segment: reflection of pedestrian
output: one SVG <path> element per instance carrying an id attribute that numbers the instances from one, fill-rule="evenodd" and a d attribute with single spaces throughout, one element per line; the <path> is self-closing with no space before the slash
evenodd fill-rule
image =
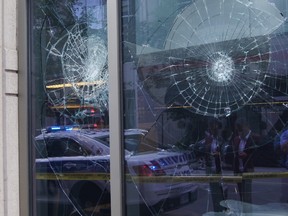
<path id="1" fill-rule="evenodd" d="M 248 123 L 244 119 L 236 120 L 235 128 L 238 135 L 234 138 L 233 143 L 234 158 L 233 165 L 233 169 L 235 174 L 239 174 L 247 172 L 254 172 L 254 167 L 253 158 L 256 147 L 260 139 L 260 136 L 256 134 L 251 131 Z M 238 183 L 238 188 L 240 196 L 241 201 L 245 202 L 252 203 L 252 180 L 243 178 L 241 183 Z"/>
<path id="2" fill-rule="evenodd" d="M 221 142 L 222 142 L 219 136 L 220 123 L 216 120 L 215 121 L 214 119 L 209 122 L 208 129 L 205 134 L 205 149 L 206 155 L 205 153 L 206 167 L 206 173 L 210 175 L 217 174 L 217 175 L 221 175 L 222 171 L 221 164 L 221 154 L 220 156 Z M 212 196 L 214 211 L 217 212 L 223 211 L 225 209 L 220 204 L 221 201 L 224 200 L 224 193 L 222 185 L 220 181 L 216 182 L 211 182 L 209 183 L 211 196 Z"/>
<path id="3" fill-rule="evenodd" d="M 103 119 L 104 124 L 104 128 L 109 128 L 109 113 L 108 109 L 105 109 L 103 113 L 102 119 Z"/>
<path id="4" fill-rule="evenodd" d="M 283 131 L 280 137 L 280 143 L 281 151 L 281 155 L 283 155 L 283 164 L 287 169 L 288 167 L 288 129 L 287 129 Z"/>

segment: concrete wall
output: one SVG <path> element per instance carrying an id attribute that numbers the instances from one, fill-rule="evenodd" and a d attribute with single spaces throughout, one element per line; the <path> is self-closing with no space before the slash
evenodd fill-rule
<path id="1" fill-rule="evenodd" d="M 17 0 L 2 0 L 0 3 L 0 71 L 1 69 L 0 78 L 0 216 L 19 216 L 19 167 L 18 122 L 18 62 L 17 39 Z"/>

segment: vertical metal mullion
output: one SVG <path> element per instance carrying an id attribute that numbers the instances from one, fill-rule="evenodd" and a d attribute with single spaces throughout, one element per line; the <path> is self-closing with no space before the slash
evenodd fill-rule
<path id="1" fill-rule="evenodd" d="M 121 39 L 120 24 L 121 16 L 120 9 L 121 1 L 115 0 L 107 0 L 107 12 L 108 34 L 108 58 L 109 80 L 109 118 L 110 140 L 110 171 L 111 193 L 111 216 L 124 216 L 124 200 L 123 179 L 124 168 L 123 151 L 121 143 L 122 143 L 122 126 L 121 122 L 122 111 L 121 94 L 122 90 L 121 85 L 121 72 L 122 74 L 121 65 Z"/>
<path id="2" fill-rule="evenodd" d="M 17 18 L 17 32 L 18 60 L 19 69 L 18 74 L 18 80 L 19 95 L 18 99 L 19 105 L 18 109 L 19 127 L 19 184 L 19 200 L 20 216 L 29 216 L 33 215 L 33 196 L 31 188 L 33 187 L 32 178 L 33 173 L 32 164 L 30 157 L 30 151 L 31 147 L 29 144 L 29 140 L 31 140 L 29 136 L 29 115 L 30 117 L 29 110 L 30 99 L 29 94 L 30 90 L 28 89 L 30 85 L 29 80 L 28 74 L 30 65 L 29 61 L 31 53 L 29 51 L 29 44 L 28 36 L 29 28 L 28 22 L 31 22 L 30 15 L 31 5 L 31 1 L 27 0 L 23 1 L 20 0 L 16 2 L 18 6 L 17 13 L 18 17 Z"/>

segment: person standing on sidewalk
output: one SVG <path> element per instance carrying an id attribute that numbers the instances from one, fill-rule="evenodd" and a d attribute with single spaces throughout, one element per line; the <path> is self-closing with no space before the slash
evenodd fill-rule
<path id="1" fill-rule="evenodd" d="M 288 168 L 288 129 L 287 129 L 283 131 L 280 136 L 280 142 L 281 152 L 283 156 L 283 166 L 286 168 Z"/>
<path id="2" fill-rule="evenodd" d="M 247 121 L 243 119 L 238 119 L 235 124 L 235 127 L 237 134 L 233 141 L 233 147 L 234 157 L 233 166 L 233 170 L 236 175 L 242 175 L 242 173 L 254 172 L 254 165 L 253 158 L 258 145 L 260 140 L 260 136 L 252 132 L 249 125 Z M 241 201 L 249 203 L 252 203 L 252 180 L 243 178 L 241 182 L 237 184 L 240 197 Z"/>
<path id="3" fill-rule="evenodd" d="M 221 127 L 220 123 L 217 119 L 213 119 L 208 122 L 208 129 L 205 133 L 205 152 L 206 170 L 206 174 L 209 175 L 220 175 L 222 174 L 221 153 L 221 145 L 223 141 L 222 140 L 219 135 L 219 131 Z M 212 198 L 213 206 L 215 212 L 221 212 L 225 210 L 225 208 L 224 207 L 220 205 L 220 202 L 225 199 L 222 182 L 220 180 L 216 182 L 213 182 L 215 181 L 209 183 L 210 193 Z"/>

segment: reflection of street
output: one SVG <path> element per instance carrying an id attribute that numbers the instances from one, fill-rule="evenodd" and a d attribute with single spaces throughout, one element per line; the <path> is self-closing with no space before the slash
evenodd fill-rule
<path id="1" fill-rule="evenodd" d="M 258 178 L 260 179 L 254 179 L 252 185 L 252 198 L 253 204 L 261 205 L 271 203 L 288 203 L 288 178 L 270 178 L 264 179 Z M 200 185 L 198 193 L 198 199 L 193 203 L 173 211 L 168 212 L 163 215 L 168 216 L 198 216 L 202 215 L 207 212 L 213 212 L 213 206 L 210 194 L 209 193 L 209 187 L 207 183 L 204 183 Z M 239 201 L 239 195 L 237 189 L 237 184 L 231 183 L 226 184 L 228 190 L 228 194 L 227 199 L 231 200 L 235 200 Z M 255 173 L 260 172 L 287 172 L 288 170 L 283 168 L 256 168 Z"/>

